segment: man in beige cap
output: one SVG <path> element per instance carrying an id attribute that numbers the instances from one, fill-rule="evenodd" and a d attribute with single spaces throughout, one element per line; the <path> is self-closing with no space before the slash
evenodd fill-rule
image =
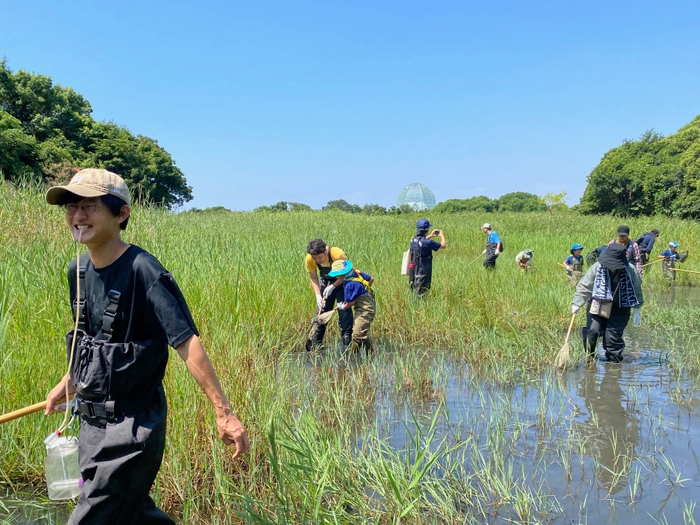
<path id="1" fill-rule="evenodd" d="M 119 235 L 126 228 L 131 210 L 128 186 L 120 176 L 101 169 L 86 169 L 77 173 L 68 185 L 52 187 L 46 195 L 47 203 L 64 206 L 68 225 L 74 238 L 87 247 L 87 253 L 70 263 L 68 271 L 71 300 L 79 329 L 67 333 L 68 351 L 76 340 L 70 370 L 48 394 L 46 413 L 50 415 L 66 393 L 76 393 L 76 410 L 80 416 L 79 459 L 83 485 L 79 500 L 69 520 L 70 525 L 117 523 L 175 523 L 156 506 L 148 494 L 161 464 L 165 444 L 166 404 L 162 382 L 168 358 L 168 345 L 174 347 L 214 407 L 219 434 L 226 445 L 235 444 L 234 459 L 250 447 L 245 429 L 233 413 L 204 348 L 184 298 L 173 278 L 153 256 L 136 246 L 125 243 Z"/>

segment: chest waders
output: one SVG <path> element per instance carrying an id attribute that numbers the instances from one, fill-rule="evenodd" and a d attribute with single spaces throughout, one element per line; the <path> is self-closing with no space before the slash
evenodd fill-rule
<path id="1" fill-rule="evenodd" d="M 661 266 L 662 276 L 666 279 L 670 281 L 674 281 L 676 277 L 676 272 L 673 271 L 672 268 L 675 268 L 676 262 L 675 258 L 671 257 L 667 257 L 662 261 Z"/>
<path id="2" fill-rule="evenodd" d="M 482 264 L 486 269 L 495 269 L 496 260 L 499 256 L 495 253 L 498 246 L 498 243 L 487 242 L 486 249 L 486 257 Z"/>
<path id="3" fill-rule="evenodd" d="M 361 283 L 367 293 L 357 296 L 353 308 L 354 321 L 352 335 L 353 347 L 362 347 L 367 350 L 371 350 L 371 343 L 368 337 L 369 330 L 376 313 L 376 303 L 374 294 L 368 282 L 357 272 L 353 277 L 347 278 L 348 281 L 353 281 Z"/>
<path id="4" fill-rule="evenodd" d="M 346 346 L 350 344 L 352 337 L 353 316 L 351 310 L 338 310 L 338 322 L 343 343 Z M 329 276 L 334 260 L 332 256 L 332 247 L 328 246 L 328 255 L 331 265 L 327 267 L 317 265 L 321 281 L 320 290 L 322 294 L 326 287 L 336 280 Z M 332 310 L 336 302 L 344 302 L 343 286 L 338 286 L 333 291 L 325 300 L 322 309 L 319 313 L 327 312 Z M 319 347 L 322 345 L 324 336 L 327 328 L 327 324 L 318 323 L 315 335 L 311 340 L 311 347 Z"/>
<path id="5" fill-rule="evenodd" d="M 602 346 L 607 360 L 614 362 L 619 362 L 623 359 L 622 355 L 625 345 L 623 337 L 624 331 L 629 321 L 631 308 L 620 306 L 622 291 L 620 287 L 621 276 L 610 279 L 610 286 L 612 290 L 612 306 L 608 317 L 591 313 L 592 298 L 586 303 L 586 326 L 581 329 L 584 347 L 591 358 L 596 357 L 598 341 L 602 335 Z"/>
<path id="6" fill-rule="evenodd" d="M 414 236 L 411 241 L 411 261 L 413 265 L 413 276 L 412 280 L 409 272 L 409 279 L 415 292 L 419 297 L 425 294 L 431 288 L 432 278 L 432 251 L 428 257 L 423 257 L 423 243 L 426 237 L 420 236 Z"/>
<path id="7" fill-rule="evenodd" d="M 583 274 L 583 256 L 578 259 L 575 256 L 573 259 L 573 264 L 569 266 L 571 266 L 571 270 L 567 270 L 567 276 L 569 284 L 575 287 L 581 278 Z"/>
<path id="8" fill-rule="evenodd" d="M 79 296 L 74 304 L 78 317 L 78 331 L 74 358 L 70 366 L 70 377 L 76 392 L 77 411 L 80 415 L 79 460 L 83 486 L 78 502 L 68 521 L 68 525 L 95 525 L 109 523 L 167 524 L 174 525 L 174 521 L 156 507 L 149 493 L 161 464 L 165 445 L 166 407 L 161 375 L 149 388 L 144 388 L 144 377 L 158 377 L 159 371 L 153 376 L 154 369 L 161 366 L 156 340 L 122 343 L 111 343 L 121 293 L 113 290 L 108 293 L 108 304 L 102 318 L 102 339 L 88 335 L 89 328 L 87 316 L 85 266 L 79 266 L 78 273 L 81 283 Z M 67 334 L 68 349 L 72 345 L 73 331 Z"/>

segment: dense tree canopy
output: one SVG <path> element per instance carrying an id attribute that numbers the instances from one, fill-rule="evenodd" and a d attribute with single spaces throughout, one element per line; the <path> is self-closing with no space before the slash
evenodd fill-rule
<path id="1" fill-rule="evenodd" d="M 495 212 L 499 211 L 512 212 L 520 212 L 543 211 L 549 209 L 545 198 L 541 198 L 536 195 L 524 192 L 512 192 L 504 195 L 497 199 L 490 199 L 485 196 L 477 196 L 466 199 L 451 199 L 438 203 L 433 211 L 440 213 L 449 213 L 475 211 L 478 212 Z"/>
<path id="2" fill-rule="evenodd" d="M 105 168 L 122 176 L 128 182 L 135 200 L 165 205 L 170 208 L 180 205 L 192 198 L 192 189 L 187 184 L 184 176 L 171 157 L 155 140 L 140 135 L 135 136 L 125 128 L 110 122 L 96 122 L 91 118 L 92 109 L 89 102 L 71 88 L 67 88 L 53 83 L 50 77 L 20 71 L 13 73 L 7 66 L 5 59 L 0 64 L 0 178 L 12 181 L 37 178 L 50 183 L 64 182 L 78 170 L 85 167 Z"/>
<path id="3" fill-rule="evenodd" d="M 438 203 L 433 210 L 434 211 L 440 213 L 451 213 L 468 211 L 487 212 L 492 212 L 498 210 L 498 200 L 492 200 L 485 196 L 477 196 L 467 199 L 451 199 Z"/>
<path id="4" fill-rule="evenodd" d="M 675 134 L 665 137 L 651 130 L 642 135 L 637 141 L 625 141 L 622 145 L 607 152 L 588 178 L 588 184 L 579 205 L 580 212 L 589 213 L 612 213 L 623 216 L 650 215 L 656 214 L 685 218 L 700 219 L 700 115 Z"/>
<path id="5" fill-rule="evenodd" d="M 527 212 L 546 211 L 547 207 L 541 198 L 534 194 L 523 192 L 513 192 L 501 196 L 498 200 L 498 211 L 513 212 Z"/>

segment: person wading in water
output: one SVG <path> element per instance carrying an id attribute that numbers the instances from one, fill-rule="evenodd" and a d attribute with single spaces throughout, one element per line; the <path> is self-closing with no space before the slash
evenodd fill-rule
<path id="1" fill-rule="evenodd" d="M 597 262 L 591 266 L 578 283 L 572 301 L 572 314 L 577 313 L 582 306 L 587 305 L 587 324 L 582 330 L 584 347 L 591 358 L 596 356 L 598 338 L 602 335 L 605 357 L 611 362 L 620 362 L 623 358 L 622 353 L 625 347 L 623 337 L 624 331 L 629 321 L 631 310 L 634 309 L 634 325 L 638 326 L 641 322 L 640 308 L 644 303 L 641 285 L 641 279 L 633 265 L 628 261 L 625 246 L 621 244 L 611 244 L 599 258 Z"/>
<path id="2" fill-rule="evenodd" d="M 330 276 L 333 262 L 340 260 L 347 260 L 348 258 L 344 251 L 339 248 L 327 246 L 323 239 L 317 238 L 310 241 L 307 246 L 307 254 L 305 258 L 305 268 L 308 273 L 312 290 L 315 295 L 319 314 L 331 311 L 334 307 L 335 302 L 340 303 L 344 302 L 343 287 L 342 288 L 343 277 L 334 277 Z M 343 345 L 348 346 L 352 340 L 352 334 L 353 318 L 351 310 L 338 310 L 338 323 L 340 328 Z M 327 326 L 325 323 L 319 323 L 314 337 L 306 342 L 306 349 L 310 351 L 321 347 Z"/>

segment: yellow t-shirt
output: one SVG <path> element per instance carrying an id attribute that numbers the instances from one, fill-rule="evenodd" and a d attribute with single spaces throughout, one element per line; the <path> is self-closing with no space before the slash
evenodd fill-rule
<path id="1" fill-rule="evenodd" d="M 326 260 L 326 262 L 322 263 L 321 266 L 326 267 L 331 267 L 333 261 L 340 260 L 347 260 L 348 258 L 344 251 L 339 248 L 335 247 L 331 247 L 330 250 L 331 260 Z M 305 265 L 307 272 L 315 272 L 318 268 L 318 266 L 310 254 L 307 254 L 305 260 Z"/>

